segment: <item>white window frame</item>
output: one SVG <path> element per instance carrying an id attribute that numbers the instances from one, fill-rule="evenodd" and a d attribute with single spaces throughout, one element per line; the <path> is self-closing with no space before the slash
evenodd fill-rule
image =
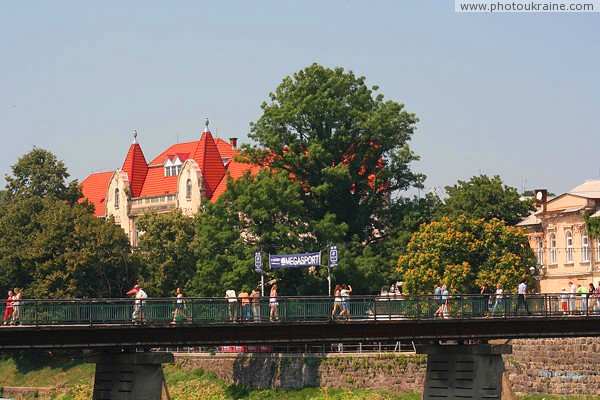
<path id="1" fill-rule="evenodd" d="M 538 237 L 536 240 L 537 244 L 537 260 L 538 264 L 542 265 L 544 260 L 544 255 L 543 242 L 542 238 Z"/>
<path id="2" fill-rule="evenodd" d="M 582 262 L 589 262 L 590 260 L 590 255 L 589 242 L 586 230 L 584 230 L 586 229 L 582 230 L 581 239 L 581 243 L 582 243 L 581 247 L 582 253 Z"/>
<path id="3" fill-rule="evenodd" d="M 549 239 L 550 247 L 550 260 L 551 264 L 556 264 L 557 262 L 556 236 L 553 232 L 550 236 L 550 241 Z"/>
<path id="4" fill-rule="evenodd" d="M 565 248 L 566 258 L 566 263 L 573 263 L 573 236 L 571 232 L 567 231 L 565 234 L 565 244 L 566 250 Z"/>

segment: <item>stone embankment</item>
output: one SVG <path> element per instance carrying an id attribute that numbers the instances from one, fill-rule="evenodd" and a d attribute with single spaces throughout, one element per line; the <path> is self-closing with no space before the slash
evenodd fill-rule
<path id="1" fill-rule="evenodd" d="M 299 388 L 307 386 L 345 388 L 349 387 L 407 392 L 422 392 L 426 366 L 426 356 L 410 354 L 332 354 L 325 355 L 303 354 L 239 353 L 235 354 L 197 355 L 176 355 L 176 361 L 182 368 L 191 369 L 200 368 L 214 373 L 224 381 L 254 388 Z M 579 396 L 600 395 L 600 338 L 564 338 L 560 339 L 521 339 L 512 341 L 513 354 L 504 356 L 506 370 L 505 381 L 515 395 L 536 394 L 546 394 Z"/>

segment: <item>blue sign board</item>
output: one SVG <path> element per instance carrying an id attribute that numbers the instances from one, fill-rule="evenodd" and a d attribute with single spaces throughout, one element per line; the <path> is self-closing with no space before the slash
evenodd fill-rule
<path id="1" fill-rule="evenodd" d="M 262 256 L 260 252 L 256 252 L 255 255 L 255 261 L 254 268 L 256 272 L 261 272 L 262 270 Z"/>
<path id="2" fill-rule="evenodd" d="M 334 245 L 335 246 L 330 246 L 329 251 L 329 266 L 332 267 L 337 266 L 338 264 L 338 246 Z"/>
<path id="3" fill-rule="evenodd" d="M 321 252 L 314 252 L 312 253 L 289 254 L 285 255 L 269 255 L 269 262 L 271 268 L 290 268 L 308 266 L 319 266 L 321 262 Z"/>

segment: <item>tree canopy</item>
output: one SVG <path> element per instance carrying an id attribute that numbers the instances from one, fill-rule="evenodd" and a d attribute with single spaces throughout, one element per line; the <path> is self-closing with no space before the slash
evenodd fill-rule
<path id="1" fill-rule="evenodd" d="M 270 96 L 270 101 L 262 104 L 263 115 L 252 125 L 249 137 L 255 140 L 260 147 L 244 147 L 245 157 L 259 164 L 286 171 L 301 185 L 304 193 L 303 201 L 306 213 L 316 220 L 321 220 L 327 215 L 334 215 L 337 223 L 345 223 L 348 227 L 345 238 L 349 240 L 356 234 L 360 240 L 371 240 L 383 229 L 381 215 L 387 212 L 392 193 L 422 184 L 424 176 L 413 172 L 409 164 L 418 159 L 408 146 L 418 120 L 415 115 L 405 111 L 402 104 L 390 100 L 384 101 L 383 95 L 375 93 L 379 87 L 368 88 L 365 78 L 340 68 L 331 69 L 314 64 L 285 79 Z"/>
<path id="2" fill-rule="evenodd" d="M 49 151 L 35 147 L 31 151 L 19 158 L 16 164 L 12 166 L 12 176 L 6 175 L 5 179 L 7 183 L 6 187 L 7 191 L 6 196 L 10 199 L 21 196 L 26 197 L 33 196 L 42 198 L 51 197 L 66 201 L 72 204 L 82 197 L 81 191 L 76 180 L 67 183 L 66 179 L 70 176 L 63 162 L 57 159 L 55 155 Z"/>
<path id="3" fill-rule="evenodd" d="M 535 264 L 535 258 L 524 232 L 519 228 L 509 226 L 497 219 L 487 221 L 483 219 L 469 219 L 463 215 L 454 219 L 446 218 L 423 225 L 412 237 L 407 247 L 406 254 L 399 258 L 398 271 L 403 275 L 406 289 L 412 293 L 430 293 L 437 282 L 444 282 L 453 292 L 464 293 L 478 293 L 481 286 L 486 283 L 492 287 L 501 282 L 509 293 L 523 280 L 529 284 L 533 283 L 529 268 Z"/>
<path id="4" fill-rule="evenodd" d="M 80 193 L 75 181 L 66 185 L 65 180 L 68 174 L 63 164 L 50 152 L 36 148 L 21 158 L 12 168 L 16 176 L 7 177 L 7 192 L 0 205 L 0 264 L 3 272 L 0 276 L 0 287 L 5 289 L 20 287 L 26 297 L 105 297 L 122 295 L 124 288 L 131 284 L 131 278 L 135 271 L 130 264 L 130 248 L 127 238 L 122 229 L 111 222 L 94 217 L 89 206 L 76 201 Z"/>
<path id="5" fill-rule="evenodd" d="M 489 221 L 495 218 L 504 221 L 509 225 L 515 225 L 535 210 L 533 202 L 529 199 L 521 199 L 517 189 L 503 184 L 501 178 L 497 175 L 491 178 L 485 175 L 479 175 L 471 178 L 468 182 L 459 180 L 456 185 L 444 187 L 448 196 L 437 212 L 437 216 L 454 217 L 464 215 L 473 219 L 481 218 Z"/>
<path id="6" fill-rule="evenodd" d="M 137 222 L 138 229 L 144 233 L 140 237 L 137 255 L 140 261 L 140 268 L 139 272 L 141 281 L 153 296 L 169 296 L 173 297 L 175 288 L 179 287 L 183 290 L 187 290 L 196 271 L 196 262 L 193 245 L 195 234 L 195 228 L 194 219 L 184 215 L 177 209 L 165 214 L 148 213 L 140 217 Z"/>

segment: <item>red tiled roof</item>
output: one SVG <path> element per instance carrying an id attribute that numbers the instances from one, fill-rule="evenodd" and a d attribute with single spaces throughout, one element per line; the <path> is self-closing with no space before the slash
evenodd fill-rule
<path id="1" fill-rule="evenodd" d="M 177 186 L 178 175 L 165 177 L 164 174 L 164 169 L 162 166 L 152 167 L 148 169 L 148 173 L 143 187 L 139 197 L 143 197 L 156 196 L 166 194 L 176 194 Z"/>
<path id="2" fill-rule="evenodd" d="M 205 187 L 205 195 L 209 200 L 217 186 L 225 174 L 225 167 L 223 164 L 221 157 L 211 133 L 209 132 L 204 132 L 193 156 L 200 168 L 203 174 Z"/>
<path id="3" fill-rule="evenodd" d="M 140 145 L 137 143 L 132 144 L 127 155 L 122 168 L 123 171 L 128 173 L 128 176 L 131 188 L 132 197 L 139 197 L 145 181 L 148 170 L 147 163 Z"/>
<path id="4" fill-rule="evenodd" d="M 167 156 L 171 156 L 179 154 L 194 154 L 198 145 L 199 141 L 192 141 L 194 142 L 179 143 L 171 146 L 163 152 L 150 162 L 149 165 L 155 165 L 159 164 L 162 165 L 167 157 Z"/>
<path id="5" fill-rule="evenodd" d="M 218 150 L 221 155 L 222 158 L 230 158 L 240 152 L 236 149 L 233 149 L 229 143 L 220 138 L 215 138 L 214 140 Z"/>
<path id="6" fill-rule="evenodd" d="M 95 209 L 94 216 L 101 217 L 105 216 L 105 200 L 109 181 L 115 171 L 107 171 L 109 172 L 96 173 L 91 175 L 81 182 L 82 189 L 84 198 L 86 198 L 95 205 Z"/>
<path id="7" fill-rule="evenodd" d="M 244 163 L 236 162 L 232 157 L 226 164 L 227 173 L 223 177 L 214 191 L 212 196 L 210 199 L 211 202 L 216 202 L 221 195 L 226 191 L 227 187 L 227 177 L 229 176 L 235 180 L 243 176 L 246 171 L 250 171 L 250 175 L 254 175 L 258 173 L 261 167 L 257 165 L 253 164 Z"/>

